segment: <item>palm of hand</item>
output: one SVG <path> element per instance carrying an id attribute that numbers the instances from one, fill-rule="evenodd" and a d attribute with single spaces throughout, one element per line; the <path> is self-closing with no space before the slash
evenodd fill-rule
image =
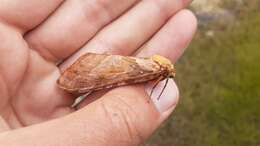
<path id="1" fill-rule="evenodd" d="M 23 126 L 29 125 L 47 120 L 56 117 L 69 113 L 73 110 L 68 106 L 72 103 L 72 98 L 68 98 L 65 94 L 58 90 L 55 84 L 55 80 L 59 77 L 59 71 L 55 63 L 49 61 L 45 59 L 41 56 L 34 50 L 30 48 L 27 42 L 20 33 L 13 32 L 9 26 L 5 26 L 7 27 L 2 27 L 3 35 L 5 39 L 5 43 L 1 45 L 0 66 L 1 70 L 0 75 L 0 95 L 1 101 L 0 108 L 2 111 L 4 119 L 6 119 L 10 126 L 10 127 L 15 128 Z"/>

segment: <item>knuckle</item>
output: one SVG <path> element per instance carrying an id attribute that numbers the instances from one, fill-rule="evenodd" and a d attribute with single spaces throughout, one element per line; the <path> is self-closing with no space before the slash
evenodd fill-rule
<path id="1" fill-rule="evenodd" d="M 160 18 L 165 19 L 166 19 L 170 16 L 171 12 L 170 5 L 168 5 L 164 2 L 166 1 L 156 0 L 151 0 L 146 2 L 150 2 L 151 8 L 153 8 L 157 13 L 160 17 Z"/>
<path id="2" fill-rule="evenodd" d="M 98 0 L 88 1 L 82 0 L 81 2 L 80 0 L 80 5 L 87 19 L 103 22 L 104 23 L 112 19 L 113 15 L 113 10 L 111 6 L 111 2 L 106 0 Z"/>
<path id="3" fill-rule="evenodd" d="M 151 2 L 151 4 L 157 11 L 161 17 L 166 19 L 173 15 L 175 13 L 179 10 L 185 7 L 187 4 L 189 0 L 166 0 L 168 1 L 162 0 L 147 0 L 147 2 Z"/>

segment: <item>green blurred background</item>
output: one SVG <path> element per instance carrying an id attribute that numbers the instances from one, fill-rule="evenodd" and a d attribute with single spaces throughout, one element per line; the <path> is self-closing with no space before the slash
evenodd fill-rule
<path id="1" fill-rule="evenodd" d="M 168 120 L 154 135 L 144 146 L 260 146 L 260 0 L 195 0 L 190 8 L 196 13 L 199 20 L 199 29 L 192 43 L 176 66 L 178 72 L 176 80 L 179 86 L 181 94 L 181 100 L 176 110 Z"/>

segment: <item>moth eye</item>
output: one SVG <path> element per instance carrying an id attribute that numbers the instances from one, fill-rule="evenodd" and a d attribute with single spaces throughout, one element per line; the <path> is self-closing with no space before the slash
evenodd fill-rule
<path id="1" fill-rule="evenodd" d="M 140 75 L 141 74 L 145 73 L 143 71 L 139 71 Z"/>

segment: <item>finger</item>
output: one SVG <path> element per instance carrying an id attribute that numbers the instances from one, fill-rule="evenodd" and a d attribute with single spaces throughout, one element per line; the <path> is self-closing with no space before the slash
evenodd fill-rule
<path id="1" fill-rule="evenodd" d="M 66 1 L 57 12 L 54 13 L 46 22 L 30 33 L 26 37 L 26 39 L 32 48 L 38 51 L 44 57 L 49 60 L 56 62 L 69 56 L 86 43 L 90 39 L 104 26 L 117 17 L 139 0 L 112 0 L 108 1 L 102 0 L 87 0 L 85 1 Z"/>
<path id="2" fill-rule="evenodd" d="M 168 58 L 174 62 L 181 56 L 183 52 L 190 42 L 196 30 L 197 22 L 195 16 L 190 11 L 186 10 L 179 11 L 176 15 L 169 19 L 169 20 L 153 38 L 140 48 L 143 48 L 135 54 L 140 57 L 149 57 L 155 54 L 159 54 Z M 88 96 L 79 106 L 79 108 L 83 108 L 83 107 L 101 97 L 100 93 L 99 93 Z M 152 99 L 157 103 L 157 99 L 160 93 L 161 92 L 165 82 L 161 82 L 155 90 L 154 94 L 152 94 Z M 168 102 L 172 96 L 168 96 L 163 94 L 161 100 L 165 100 L 160 103 L 165 104 L 166 104 L 171 107 L 172 102 Z M 152 89 L 153 83 L 146 88 Z M 183 24 L 185 24 L 190 24 L 187 26 Z M 170 93 L 171 95 L 177 93 Z"/>
<path id="3" fill-rule="evenodd" d="M 162 29 L 145 44 L 141 47 L 141 49 L 136 52 L 137 56 L 151 56 L 155 54 L 159 54 L 171 59 L 173 61 L 171 62 L 176 62 L 178 58 L 182 55 L 184 50 L 187 48 L 191 41 L 196 31 L 197 27 L 197 20 L 193 13 L 191 11 L 187 10 L 181 10 L 181 11 L 177 13 L 174 17 L 172 17 Z"/>
<path id="4" fill-rule="evenodd" d="M 0 21 L 7 23 L 12 26 L 16 27 L 18 29 L 22 32 L 24 32 L 31 29 L 40 23 L 47 17 L 60 5 L 63 0 L 48 0 L 42 1 L 28 0 L 24 1 L 18 0 L 0 0 Z"/>
<path id="5" fill-rule="evenodd" d="M 141 45 L 155 33 L 165 22 L 165 21 L 177 11 L 181 9 L 187 5 L 189 1 L 187 0 L 151 0 L 147 1 L 142 1 L 139 3 L 124 15 L 106 27 L 100 32 L 89 42 L 81 49 L 64 63 L 62 64 L 61 68 L 64 68 L 76 60 L 78 57 L 86 52 L 92 52 L 101 53 L 106 52 L 120 54 L 128 55 L 130 54 Z"/>
<path id="6" fill-rule="evenodd" d="M 191 11 L 187 10 L 182 10 L 169 20 L 168 22 L 155 36 L 138 51 L 137 56 L 143 56 L 141 57 L 150 56 L 157 54 L 164 56 L 170 59 L 174 64 L 181 55 L 182 55 L 185 49 L 188 46 L 192 39 L 197 27 L 197 21 L 194 15 Z M 157 100 L 160 92 L 161 92 L 165 82 L 162 82 L 154 89 L 156 94 L 152 94 L 152 99 L 154 102 L 156 107 L 160 110 L 165 110 L 165 107 L 171 107 L 175 103 L 176 99 L 173 99 L 173 94 L 177 94 L 178 91 L 174 83 L 167 85 L 166 89 L 169 88 L 168 92 L 165 90 L 159 100 Z M 149 84 L 145 87 L 150 91 L 155 84 Z M 170 109 L 168 113 L 172 112 Z M 188 25 L 183 24 L 189 24 Z M 178 70 L 177 73 L 178 76 Z"/>
<path id="7" fill-rule="evenodd" d="M 17 89 L 22 80 L 23 72 L 24 74 L 28 61 L 28 52 L 26 44 L 23 39 L 21 34 L 15 29 L 5 24 L 0 23 L 0 76 L 0 95 L 1 101 L 0 106 L 5 106 L 9 101 L 10 93 L 15 92 Z"/>
<path id="8" fill-rule="evenodd" d="M 78 146 L 93 145 L 104 146 L 111 145 L 115 146 L 138 145 L 144 142 L 151 134 L 161 123 L 161 113 L 155 109 L 152 102 L 149 102 L 149 97 L 147 97 L 146 92 L 140 87 L 131 87 L 127 88 L 118 88 L 108 93 L 102 98 L 91 104 L 87 107 L 68 116 L 45 123 L 13 131 L 0 135 L 0 145 L 16 145 L 18 141 L 20 145 L 24 145 L 28 146 L 45 144 L 43 145 L 54 146 L 61 145 L 72 146 L 76 145 Z M 65 144 L 64 139 L 69 139 Z"/>

